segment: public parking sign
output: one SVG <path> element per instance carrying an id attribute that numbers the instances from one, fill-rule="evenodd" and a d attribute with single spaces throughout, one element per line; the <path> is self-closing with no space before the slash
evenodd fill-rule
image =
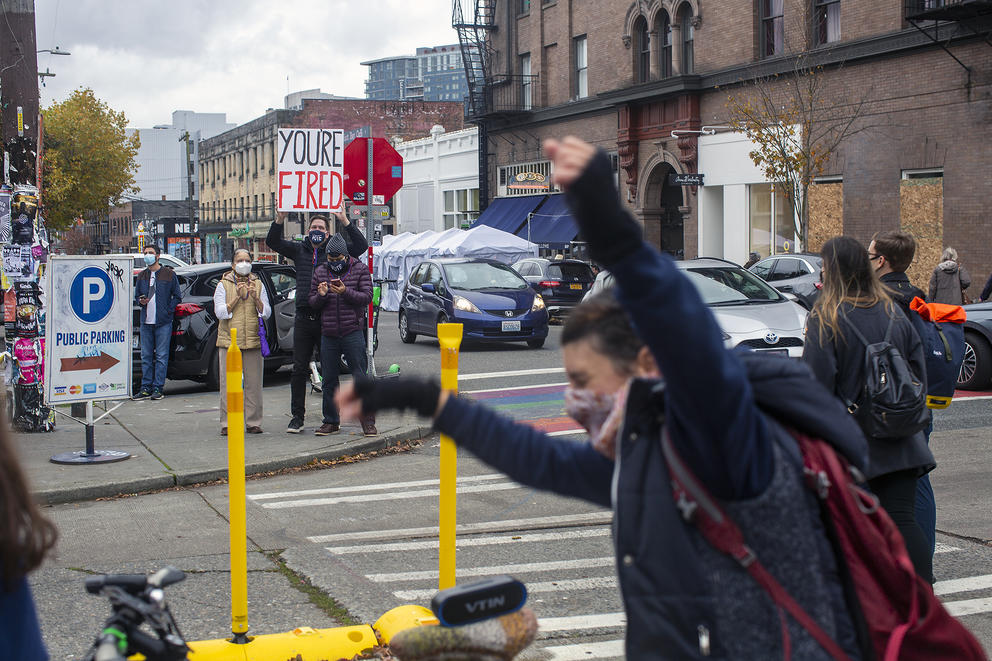
<path id="1" fill-rule="evenodd" d="M 130 257 L 55 256 L 50 258 L 47 273 L 48 308 L 46 318 L 45 369 L 45 399 L 47 404 L 54 405 L 88 401 L 126 398 L 130 396 L 132 361 L 132 302 L 133 294 L 132 261 Z"/>

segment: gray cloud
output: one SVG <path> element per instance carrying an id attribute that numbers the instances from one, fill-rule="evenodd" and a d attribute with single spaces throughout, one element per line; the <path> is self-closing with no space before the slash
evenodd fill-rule
<path id="1" fill-rule="evenodd" d="M 169 3 L 134 0 L 35 0 L 38 49 L 60 48 L 72 53 L 71 57 L 39 54 L 39 69 L 50 67 L 58 76 L 47 79 L 42 92 L 42 105 L 65 98 L 75 88 L 86 85 L 116 110 L 124 110 L 133 126 L 143 127 L 168 122 L 174 109 L 227 113 L 229 121 L 244 122 L 263 114 L 268 107 L 281 107 L 288 83 L 291 91 L 314 88 L 341 95 L 363 96 L 367 69 L 358 62 L 385 56 L 414 53 L 417 47 L 457 42 L 457 36 L 450 26 L 451 0 L 368 0 L 364 3 L 345 0 L 296 0 L 279 3 L 263 0 L 174 0 Z"/>

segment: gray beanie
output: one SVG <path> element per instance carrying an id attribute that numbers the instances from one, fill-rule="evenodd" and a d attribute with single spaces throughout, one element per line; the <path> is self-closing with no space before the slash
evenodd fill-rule
<path id="1" fill-rule="evenodd" d="M 345 239 L 339 234 L 334 234 L 328 241 L 326 247 L 326 252 L 328 256 L 346 255 L 348 251 Z"/>

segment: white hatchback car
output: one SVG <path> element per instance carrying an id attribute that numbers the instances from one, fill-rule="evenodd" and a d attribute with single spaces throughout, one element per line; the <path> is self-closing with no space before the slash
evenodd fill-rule
<path id="1" fill-rule="evenodd" d="M 176 269 L 185 268 L 191 265 L 174 256 L 162 251 L 159 257 L 160 264 Z M 142 253 L 132 253 L 128 255 L 133 259 L 134 263 L 133 269 L 135 274 L 139 272 L 145 268 L 144 258 Z"/>

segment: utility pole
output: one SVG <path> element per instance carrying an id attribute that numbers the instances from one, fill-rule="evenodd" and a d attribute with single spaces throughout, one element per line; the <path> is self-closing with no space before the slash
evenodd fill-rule
<path id="1" fill-rule="evenodd" d="M 190 255 L 194 255 L 195 245 L 192 237 L 197 235 L 197 230 L 195 218 L 193 170 L 192 156 L 193 150 L 193 144 L 188 130 L 184 130 L 180 140 L 185 142 L 187 191 L 189 230 L 191 236 Z M 201 262 L 205 261 L 201 252 L 198 256 Z"/>
<path id="2" fill-rule="evenodd" d="M 39 114 L 39 97 L 37 63 L 34 0 L 0 0 L 0 8 L 5 20 L 0 25 L 0 127 L 5 151 L 9 156 L 10 169 L 9 180 L 11 184 L 37 185 L 35 179 L 37 122 Z M 3 174 L 6 183 L 9 174 L 5 170 Z"/>

